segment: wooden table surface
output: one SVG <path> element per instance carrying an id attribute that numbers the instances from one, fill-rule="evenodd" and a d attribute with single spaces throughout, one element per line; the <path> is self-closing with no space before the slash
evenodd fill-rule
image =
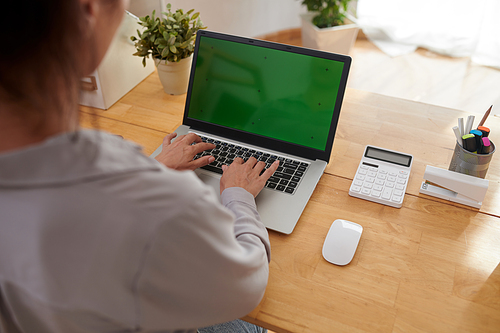
<path id="1" fill-rule="evenodd" d="M 455 141 L 452 129 L 459 117 L 467 117 L 466 112 L 349 89 L 344 100 L 330 162 L 293 233 L 288 235 L 270 231 L 272 250 L 269 283 L 262 303 L 243 319 L 279 332 L 500 332 L 500 158 L 494 156 L 488 171 L 489 188 L 480 210 L 419 194 L 426 164 L 447 169 L 453 152 Z M 100 128 L 141 144 L 145 154 L 151 154 L 161 143 L 164 136 L 181 124 L 185 95 L 171 96 L 164 93 L 157 75 L 153 73 L 107 111 L 81 106 L 81 123 L 83 127 Z M 366 143 L 412 154 L 414 161 L 402 209 L 398 209 L 350 197 L 348 191 Z M 334 219 L 345 219 L 361 224 L 364 230 L 353 261 L 346 266 L 336 266 L 324 260 L 321 253 L 323 242 Z M 492 128 L 491 141 L 500 142 L 500 119 L 490 116 L 486 125 Z"/>

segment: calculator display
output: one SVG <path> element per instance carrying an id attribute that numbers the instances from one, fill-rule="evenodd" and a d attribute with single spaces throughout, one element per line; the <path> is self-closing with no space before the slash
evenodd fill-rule
<path id="1" fill-rule="evenodd" d="M 366 150 L 365 157 L 373 158 L 374 159 L 404 166 L 409 167 L 411 163 L 412 156 L 402 154 L 390 151 L 380 149 L 368 146 Z"/>

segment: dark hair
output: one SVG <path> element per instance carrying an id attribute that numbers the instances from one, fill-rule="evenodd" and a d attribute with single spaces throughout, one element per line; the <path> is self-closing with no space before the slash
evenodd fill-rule
<path id="1" fill-rule="evenodd" d="M 26 1 L 9 1 L 8 12 L 0 21 L 0 29 L 3 33 L 0 45 L 0 99 L 4 102 L 19 105 L 18 117 L 29 117 L 35 119 L 38 126 L 43 125 L 44 114 L 35 110 L 58 112 L 62 118 L 66 109 L 76 107 L 79 90 L 79 79 L 82 75 L 82 50 L 76 47 L 84 39 L 85 24 L 81 6 L 78 0 L 30 0 Z"/>

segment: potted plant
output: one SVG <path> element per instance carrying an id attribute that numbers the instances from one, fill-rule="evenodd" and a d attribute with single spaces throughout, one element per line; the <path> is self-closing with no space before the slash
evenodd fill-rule
<path id="1" fill-rule="evenodd" d="M 348 6 L 351 0 L 302 0 L 302 4 L 307 7 L 308 13 L 301 16 L 302 24 L 302 42 L 303 46 L 341 54 L 349 54 L 350 50 L 355 42 L 359 29 L 357 25 L 352 22 L 352 17 L 347 18 L 347 14 Z"/>
<path id="2" fill-rule="evenodd" d="M 138 37 L 132 35 L 131 39 L 135 44 L 137 51 L 134 55 L 143 58 L 142 63 L 146 67 L 146 59 L 151 55 L 155 62 L 160 80 L 166 93 L 174 95 L 182 94 L 187 92 L 190 69 L 195 40 L 197 31 L 201 29 L 205 29 L 201 20 L 198 12 L 193 14 L 194 8 L 186 13 L 181 9 L 177 9 L 174 14 L 171 10 L 171 4 L 166 4 L 167 12 L 163 12 L 164 18 L 155 17 L 155 11 L 153 11 L 151 18 L 149 15 L 140 18 L 138 23 L 146 29 L 142 33 L 137 29 Z"/>

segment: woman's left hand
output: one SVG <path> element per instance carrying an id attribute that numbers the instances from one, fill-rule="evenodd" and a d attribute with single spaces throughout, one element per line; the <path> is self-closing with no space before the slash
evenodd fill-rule
<path id="1" fill-rule="evenodd" d="M 206 165 L 216 160 L 213 156 L 207 155 L 193 161 L 194 156 L 206 150 L 214 149 L 216 145 L 209 143 L 204 143 L 198 135 L 191 133 L 179 136 L 172 144 L 172 140 L 178 135 L 175 133 L 171 133 L 164 138 L 163 143 L 162 152 L 154 158 L 169 168 L 180 170 L 193 170 Z"/>

